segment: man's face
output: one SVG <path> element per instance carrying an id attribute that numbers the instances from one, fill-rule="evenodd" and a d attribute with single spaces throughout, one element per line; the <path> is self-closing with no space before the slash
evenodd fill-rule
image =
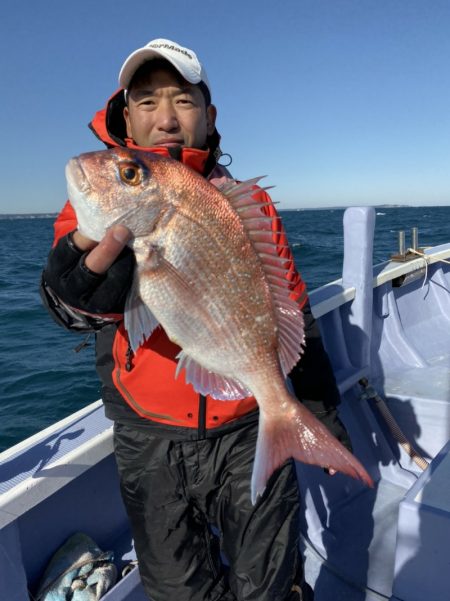
<path id="1" fill-rule="evenodd" d="M 178 78 L 172 71 L 159 68 L 148 73 L 133 84 L 128 96 L 128 106 L 124 108 L 124 117 L 126 122 L 127 134 L 138 146 L 146 147 L 159 146 L 180 146 L 198 148 L 203 148 L 206 143 L 207 136 L 213 133 L 215 126 L 216 110 L 213 105 L 206 107 L 205 99 L 201 91 L 198 87 Z"/>

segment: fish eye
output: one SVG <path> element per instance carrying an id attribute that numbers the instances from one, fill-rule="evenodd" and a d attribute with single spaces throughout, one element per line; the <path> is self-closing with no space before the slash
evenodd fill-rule
<path id="1" fill-rule="evenodd" d="M 127 184 L 135 186 L 141 183 L 142 179 L 142 172 L 138 165 L 131 163 L 127 162 L 119 165 L 119 174 L 122 181 Z"/>

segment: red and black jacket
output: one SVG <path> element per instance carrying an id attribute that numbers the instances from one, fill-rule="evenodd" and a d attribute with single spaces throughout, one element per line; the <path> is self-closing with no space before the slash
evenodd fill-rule
<path id="1" fill-rule="evenodd" d="M 157 328 L 146 342 L 133 354 L 123 325 L 122 314 L 127 290 L 130 284 L 134 265 L 132 253 L 127 248 L 105 276 L 98 276 L 84 268 L 83 255 L 73 244 L 70 235 L 77 227 L 76 214 L 68 201 L 55 222 L 55 241 L 43 274 L 42 295 L 45 303 L 57 321 L 69 329 L 96 330 L 97 370 L 103 384 L 102 395 L 107 415 L 116 420 L 134 420 L 141 424 L 153 424 L 163 431 L 177 432 L 184 437 L 211 436 L 257 416 L 257 404 L 253 397 L 235 401 L 219 401 L 209 396 L 205 397 L 195 392 L 191 385 L 185 383 L 183 373 L 175 380 L 176 358 L 180 348 L 170 341 L 162 328 Z M 274 236 L 289 269 L 288 276 L 293 297 L 304 308 L 306 325 L 306 350 L 302 359 L 290 375 L 296 392 L 303 400 L 311 397 L 313 412 L 335 421 L 335 409 L 339 398 L 329 362 L 321 342 L 319 332 L 310 312 L 305 285 L 295 267 L 279 217 L 271 202 L 262 208 L 273 220 Z M 119 90 L 109 100 L 105 108 L 97 113 L 89 126 L 108 147 L 133 145 L 127 138 L 122 114 L 124 104 L 123 91 Z M 216 131 L 209 150 L 182 148 L 177 158 L 206 177 L 219 176 L 224 173 L 217 165 L 213 155 L 220 139 Z M 254 197 L 264 203 L 271 200 L 265 192 L 257 190 Z M 145 149 L 169 156 L 169 151 L 165 148 Z"/>

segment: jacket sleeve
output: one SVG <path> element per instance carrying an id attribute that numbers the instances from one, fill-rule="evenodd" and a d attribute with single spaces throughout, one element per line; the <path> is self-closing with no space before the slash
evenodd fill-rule
<path id="1" fill-rule="evenodd" d="M 73 209 L 67 204 L 55 223 L 55 243 L 49 254 L 42 276 L 41 285 L 41 296 L 46 307 L 57 323 L 69 329 L 89 331 L 95 330 L 122 318 L 127 293 L 131 284 L 135 263 L 134 254 L 129 248 L 125 248 L 114 263 L 105 274 L 96 274 L 87 268 L 84 261 L 87 254 L 78 249 L 72 239 L 72 234 L 77 225 Z"/>

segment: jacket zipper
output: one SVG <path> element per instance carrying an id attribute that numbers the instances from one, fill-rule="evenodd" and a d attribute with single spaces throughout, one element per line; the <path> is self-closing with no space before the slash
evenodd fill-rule
<path id="1" fill-rule="evenodd" d="M 127 372 L 131 371 L 133 367 L 132 362 L 133 354 L 134 354 L 130 343 L 128 343 L 128 347 L 126 353 L 126 361 L 125 368 Z"/>
<path id="2" fill-rule="evenodd" d="M 199 406 L 198 429 L 198 439 L 201 440 L 206 438 L 206 407 L 207 401 L 206 396 L 199 394 Z"/>

